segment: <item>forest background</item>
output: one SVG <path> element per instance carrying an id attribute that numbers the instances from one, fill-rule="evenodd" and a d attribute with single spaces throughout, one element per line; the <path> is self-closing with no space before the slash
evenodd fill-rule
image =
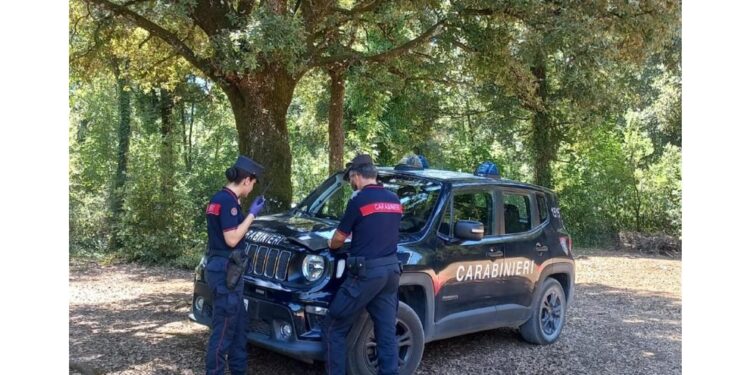
<path id="1" fill-rule="evenodd" d="M 225 183 L 224 171 L 241 152 L 268 166 L 270 212 L 281 211 L 299 200 L 358 151 L 371 153 L 379 165 L 393 165 L 417 145 L 434 168 L 471 172 L 485 159 L 498 163 L 503 177 L 550 187 L 558 193 L 565 223 L 578 246 L 618 247 L 629 232 L 681 239 L 681 3 L 677 1 L 446 1 L 186 0 L 168 2 L 148 0 L 74 0 L 70 2 L 69 39 L 70 72 L 69 203 L 70 253 L 194 267 L 206 245 L 204 207 L 210 196 Z"/>

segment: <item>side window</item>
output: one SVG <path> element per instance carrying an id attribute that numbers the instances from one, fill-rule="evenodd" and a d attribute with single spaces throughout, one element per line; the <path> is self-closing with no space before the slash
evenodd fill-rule
<path id="1" fill-rule="evenodd" d="M 454 209 L 454 219 L 453 224 L 460 220 L 472 220 L 482 222 L 484 226 L 484 231 L 485 235 L 493 235 L 492 216 L 492 211 L 493 203 L 491 194 L 484 192 L 477 192 L 475 193 L 459 193 L 453 197 Z"/>
<path id="2" fill-rule="evenodd" d="M 503 194 L 504 204 L 505 234 L 525 232 L 531 229 L 530 206 L 530 199 L 528 195 L 504 192 Z"/>
<path id="3" fill-rule="evenodd" d="M 548 208 L 546 200 L 546 196 L 543 194 L 538 193 L 536 196 L 537 200 L 539 215 L 540 215 L 539 220 L 540 218 L 539 222 L 542 223 L 547 220 L 548 216 Z"/>

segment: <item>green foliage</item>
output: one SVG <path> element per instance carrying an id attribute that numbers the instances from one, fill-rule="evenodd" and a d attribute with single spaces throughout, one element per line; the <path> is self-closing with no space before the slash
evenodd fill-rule
<path id="1" fill-rule="evenodd" d="M 632 173 L 627 167 L 627 157 L 622 147 L 624 139 L 623 135 L 616 130 L 614 124 L 603 124 L 563 151 L 569 155 L 569 160 L 558 162 L 554 169 L 559 200 L 565 223 L 577 243 L 584 245 L 611 245 L 619 229 L 631 227 L 626 213 L 631 212 L 632 182 Z"/>
<path id="2" fill-rule="evenodd" d="M 664 148 L 658 161 L 650 165 L 644 173 L 641 184 L 644 201 L 644 230 L 650 232 L 663 232 L 681 237 L 682 229 L 681 196 L 682 192 L 681 181 L 681 148 L 670 144 Z"/>
<path id="3" fill-rule="evenodd" d="M 191 79 L 177 86 L 178 101 L 173 118 L 176 122 L 173 136 L 163 139 L 159 131 L 161 122 L 154 93 L 134 88 L 134 112 L 127 180 L 123 192 L 125 213 L 114 222 L 107 205 L 116 165 L 117 100 L 112 76 L 91 77 L 90 84 L 71 89 L 70 148 L 70 252 L 78 254 L 103 255 L 108 253 L 124 259 L 153 263 L 171 262 L 181 266 L 189 266 L 205 250 L 205 206 L 210 196 L 225 184 L 224 171 L 237 156 L 236 131 L 225 97 L 202 82 Z M 166 140 L 179 156 L 166 165 L 163 147 Z M 117 252 L 107 246 L 112 235 L 119 237 L 122 248 Z"/>
<path id="4" fill-rule="evenodd" d="M 130 168 L 138 173 L 130 173 L 125 193 L 124 214 L 118 232 L 123 248 L 123 254 L 127 259 L 143 261 L 149 263 L 155 263 L 176 258 L 185 251 L 202 245 L 193 233 L 194 227 L 192 218 L 195 214 L 196 208 L 191 203 L 188 189 L 184 180 L 178 179 L 165 190 L 160 182 L 162 175 L 158 157 L 159 135 L 139 137 L 132 145 L 132 151 L 130 159 Z"/>
<path id="5" fill-rule="evenodd" d="M 258 3 L 250 15 L 232 10 L 230 17 L 210 20 L 220 27 L 209 34 L 194 22 L 198 0 L 172 3 L 134 2 L 129 7 L 178 36 L 199 58 L 209 60 L 211 68 L 192 66 L 158 36 L 113 17 L 109 11 L 78 0 L 71 2 L 70 167 L 70 252 L 193 267 L 203 252 L 206 237 L 204 209 L 209 197 L 225 183 L 224 172 L 238 153 L 237 120 L 222 89 L 243 80 L 252 81 L 270 71 L 285 71 L 294 77 L 294 94 L 286 119 L 292 158 L 293 201 L 298 202 L 328 175 L 329 77 L 319 60 L 338 58 L 347 65 L 344 111 L 345 160 L 360 152 L 370 152 L 380 165 L 393 165 L 417 145 L 435 168 L 470 172 L 485 159 L 497 162 L 504 177 L 533 183 L 537 160 L 550 150 L 551 183 L 558 192 L 565 222 L 578 245 L 610 245 L 621 230 L 681 235 L 681 92 L 679 3 L 671 1 L 633 2 L 587 1 L 583 2 L 493 1 L 489 0 L 388 2 L 365 12 L 348 15 L 360 1 L 337 1 L 342 11 L 311 9 L 305 1 L 298 12 L 272 10 L 273 1 Z M 118 99 L 115 76 L 127 80 L 131 101 L 131 145 L 124 189 L 124 214 L 115 218 L 107 209 L 117 165 Z M 414 38 L 441 19 L 441 30 L 408 53 L 380 61 L 366 60 Z M 173 97 L 171 136 L 163 137 L 160 92 Z M 534 124 L 542 123 L 546 143 L 537 142 Z M 107 248 L 112 237 L 120 239 L 122 249 Z"/>
<path id="6" fill-rule="evenodd" d="M 112 230 L 105 224 L 109 219 L 108 210 L 102 208 L 107 206 L 108 197 L 106 193 L 114 175 L 116 164 L 116 148 L 112 141 L 115 137 L 117 125 L 117 100 L 113 80 L 96 80 L 90 85 L 78 85 L 71 88 L 71 99 L 69 151 L 70 158 L 69 169 L 70 182 L 69 187 L 69 234 L 71 251 L 78 253 L 102 253 L 106 248 Z"/>
<path id="7" fill-rule="evenodd" d="M 324 74 L 318 71 L 307 75 L 298 85 L 296 92 L 288 113 L 287 122 L 289 127 L 291 147 L 295 155 L 292 162 L 293 188 L 293 203 L 298 203 L 327 176 L 327 162 L 328 158 L 327 139 L 327 96 Z"/>
<path id="8" fill-rule="evenodd" d="M 649 162 L 654 151 L 654 144 L 644 129 L 640 114 L 631 112 L 626 115 L 626 125 L 620 128 L 616 123 L 603 124 L 578 137 L 576 142 L 562 150 L 571 159 L 558 162 L 554 169 L 560 202 L 567 226 L 578 243 L 583 245 L 604 246 L 611 245 L 620 231 L 638 231 L 648 233 L 663 233 L 681 237 L 681 153 L 679 147 L 669 144 L 660 152 L 660 157 L 654 162 Z"/>

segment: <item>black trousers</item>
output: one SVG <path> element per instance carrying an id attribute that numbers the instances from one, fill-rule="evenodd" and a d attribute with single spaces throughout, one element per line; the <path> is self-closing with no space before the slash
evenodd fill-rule
<path id="1" fill-rule="evenodd" d="M 326 366 L 328 374 L 344 375 L 346 371 L 346 361 L 347 353 L 346 338 L 354 323 L 366 308 L 373 321 L 377 346 L 379 373 L 385 375 L 398 375 L 398 349 L 396 335 L 396 320 L 398 305 L 398 291 L 400 272 L 398 264 L 367 268 L 367 273 L 365 277 L 356 278 L 349 277 L 342 285 L 332 300 L 328 313 L 322 327 L 323 338 L 326 346 Z"/>

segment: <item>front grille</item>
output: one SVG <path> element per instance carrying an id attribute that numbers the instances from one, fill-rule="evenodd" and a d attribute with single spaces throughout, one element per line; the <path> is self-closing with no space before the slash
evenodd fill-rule
<path id="1" fill-rule="evenodd" d="M 249 332 L 259 333 L 271 337 L 272 331 L 271 324 L 261 319 L 252 319 L 249 323 Z"/>
<path id="2" fill-rule="evenodd" d="M 260 246 L 253 244 L 248 248 L 249 264 L 247 270 L 247 274 L 254 277 L 259 277 L 278 280 L 282 281 L 286 279 L 288 268 L 292 253 L 290 251 L 271 248 L 264 246 Z"/>

